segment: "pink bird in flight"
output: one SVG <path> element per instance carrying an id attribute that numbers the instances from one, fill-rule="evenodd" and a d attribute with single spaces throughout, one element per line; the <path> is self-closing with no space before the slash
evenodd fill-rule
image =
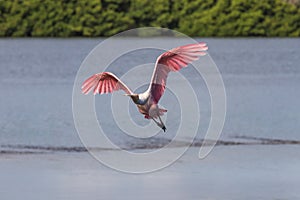
<path id="1" fill-rule="evenodd" d="M 111 93 L 118 90 L 122 89 L 126 94 L 124 95 L 131 97 L 132 101 L 136 104 L 140 113 L 143 114 L 146 119 L 152 119 L 165 133 L 166 127 L 162 120 L 160 116 L 162 116 L 167 110 L 159 108 L 158 103 L 163 94 L 165 90 L 168 73 L 172 71 L 175 72 L 185 67 L 190 63 L 196 60 L 201 56 L 205 56 L 208 49 L 206 43 L 201 42 L 199 43 L 186 45 L 174 48 L 162 54 L 158 57 L 156 61 L 155 66 L 149 87 L 144 93 L 136 94 L 129 89 L 117 76 L 110 72 L 104 72 L 95 74 L 90 77 L 83 82 L 82 87 L 82 93 L 87 94 L 92 90 L 94 95 L 97 94 Z"/>

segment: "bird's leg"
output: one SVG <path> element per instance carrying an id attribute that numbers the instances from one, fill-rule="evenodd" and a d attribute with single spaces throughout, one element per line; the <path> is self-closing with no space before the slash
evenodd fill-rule
<path id="1" fill-rule="evenodd" d="M 152 117 L 152 120 L 160 127 L 161 124 Z"/>
<path id="2" fill-rule="evenodd" d="M 165 125 L 162 122 L 159 116 L 160 122 L 156 121 L 152 116 L 153 121 L 157 124 L 157 126 L 158 126 L 163 129 L 164 133 L 166 129 Z M 160 123 L 161 122 L 161 123 Z"/>
<path id="3" fill-rule="evenodd" d="M 161 128 L 162 128 L 165 133 L 166 129 L 166 128 L 164 124 L 159 115 L 158 116 L 158 117 L 162 126 Z"/>

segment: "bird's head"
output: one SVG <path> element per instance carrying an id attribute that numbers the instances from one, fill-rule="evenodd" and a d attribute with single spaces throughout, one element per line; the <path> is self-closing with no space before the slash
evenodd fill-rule
<path id="1" fill-rule="evenodd" d="M 125 94 L 125 96 L 127 96 L 131 97 L 131 98 L 135 104 L 137 104 L 139 100 L 139 95 L 137 94 Z"/>

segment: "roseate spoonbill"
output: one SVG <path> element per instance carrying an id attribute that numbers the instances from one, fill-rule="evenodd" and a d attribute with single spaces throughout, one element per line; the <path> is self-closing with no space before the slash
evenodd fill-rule
<path id="1" fill-rule="evenodd" d="M 161 117 L 167 110 L 159 108 L 158 103 L 165 90 L 168 73 L 172 71 L 177 71 L 186 66 L 193 61 L 197 60 L 201 56 L 206 55 L 206 51 L 208 50 L 206 43 L 200 42 L 202 43 L 191 44 L 174 48 L 162 54 L 157 58 L 151 81 L 148 88 L 145 92 L 138 94 L 133 93 L 117 76 L 110 72 L 104 72 L 95 74 L 90 77 L 83 82 L 82 89 L 82 93 L 87 94 L 92 90 L 94 94 L 98 94 L 111 93 L 118 90 L 122 89 L 126 94 L 124 95 L 131 97 L 132 101 L 136 104 L 140 113 L 143 114 L 146 119 L 152 119 L 165 133 L 166 127 L 161 119 Z"/>

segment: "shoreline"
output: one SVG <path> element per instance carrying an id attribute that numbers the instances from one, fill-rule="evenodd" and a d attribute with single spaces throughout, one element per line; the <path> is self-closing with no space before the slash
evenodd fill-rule
<path id="1" fill-rule="evenodd" d="M 132 143 L 127 143 L 127 147 L 120 147 L 120 149 L 113 149 L 98 147 L 93 147 L 87 148 L 83 146 L 51 146 L 33 145 L 13 144 L 4 145 L 0 145 L 0 154 L 38 154 L 53 153 L 62 152 L 77 153 L 88 152 L 89 150 L 96 151 L 118 151 L 123 150 L 127 151 L 142 150 L 151 150 L 156 149 L 165 148 L 164 146 L 171 142 L 171 139 L 161 138 L 156 138 L 158 142 L 157 144 L 153 143 L 147 144 L 147 140 L 140 144 Z M 200 139 L 196 139 L 191 145 L 184 141 L 175 141 L 175 145 L 166 148 L 180 148 L 189 146 L 190 148 L 193 147 L 209 146 L 215 142 L 216 142 L 215 146 L 232 146 L 255 145 L 259 146 L 264 145 L 300 145 L 300 141 L 296 140 L 278 139 L 265 138 L 242 136 L 233 137 L 238 140 L 220 140 L 216 141 Z"/>

